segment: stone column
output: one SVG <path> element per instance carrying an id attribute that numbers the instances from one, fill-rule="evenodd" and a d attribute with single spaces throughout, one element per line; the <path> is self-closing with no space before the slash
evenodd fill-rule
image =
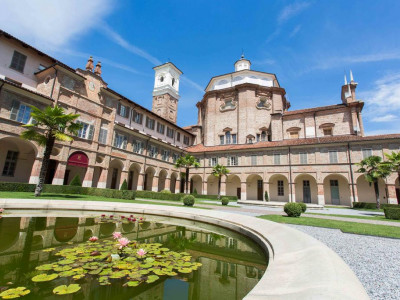
<path id="1" fill-rule="evenodd" d="M 265 197 L 265 193 L 266 191 L 268 192 L 268 196 L 270 195 L 269 190 L 269 182 L 265 181 L 262 183 L 264 183 L 263 192 L 263 201 L 266 201 Z"/>
<path id="2" fill-rule="evenodd" d="M 119 188 L 121 187 L 125 179 L 127 182 L 128 178 L 128 172 L 126 171 L 121 171 L 120 181 L 119 184 Z"/>
<path id="3" fill-rule="evenodd" d="M 93 178 L 94 172 L 94 167 L 91 167 L 89 166 L 86 171 L 85 176 L 83 180 L 82 186 L 85 187 L 91 187 L 92 185 Z"/>
<path id="4" fill-rule="evenodd" d="M 325 205 L 324 192 L 324 188 L 323 183 L 317 183 L 318 195 L 318 204 L 321 205 Z"/>
<path id="5" fill-rule="evenodd" d="M 41 163 L 42 160 L 38 158 L 36 158 L 32 167 L 31 173 L 29 181 L 30 184 L 36 184 L 39 182 L 39 178 Z"/>
<path id="6" fill-rule="evenodd" d="M 227 191 L 226 190 L 226 176 L 223 176 L 221 179 L 221 196 L 225 196 Z"/>
<path id="7" fill-rule="evenodd" d="M 296 202 L 296 187 L 295 183 L 289 183 L 289 202 Z"/>
<path id="8" fill-rule="evenodd" d="M 352 186 L 351 182 L 349 185 L 351 198 L 351 208 L 353 205 L 353 201 L 356 202 L 358 202 L 358 196 L 357 185 L 355 184 Z M 354 195 L 353 192 L 353 186 L 354 188 Z"/>
<path id="9" fill-rule="evenodd" d="M 165 182 L 164 189 L 169 190 L 170 190 L 171 180 L 168 176 L 165 180 Z"/>
<path id="10" fill-rule="evenodd" d="M 107 179 L 108 169 L 104 168 L 101 168 L 100 171 L 99 179 L 97 185 L 98 188 L 106 188 L 107 186 Z"/>
<path id="11" fill-rule="evenodd" d="M 176 180 L 175 185 L 175 193 L 180 193 L 180 186 L 181 180 L 180 182 L 179 176 Z"/>
<path id="12" fill-rule="evenodd" d="M 143 190 L 145 189 L 144 184 L 145 177 L 145 173 L 139 173 L 138 176 L 137 190 Z"/>
<path id="13" fill-rule="evenodd" d="M 154 192 L 157 192 L 158 190 L 158 180 L 159 180 L 158 176 L 153 176 L 152 189 L 150 189 Z"/>
<path id="14" fill-rule="evenodd" d="M 245 182 L 241 182 L 241 199 L 239 200 L 247 200 L 247 185 L 246 180 Z"/>
<path id="15" fill-rule="evenodd" d="M 387 185 L 388 191 L 388 204 L 398 204 L 396 192 L 396 188 L 394 184 L 389 184 Z"/>
<path id="16" fill-rule="evenodd" d="M 63 185 L 64 181 L 65 173 L 67 165 L 67 163 L 65 162 L 58 162 L 56 170 L 52 183 L 54 185 Z"/>

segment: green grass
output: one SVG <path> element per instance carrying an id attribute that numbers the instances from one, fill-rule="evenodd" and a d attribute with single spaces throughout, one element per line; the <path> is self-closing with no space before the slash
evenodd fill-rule
<path id="1" fill-rule="evenodd" d="M 344 221 L 340 221 L 324 219 L 302 217 L 298 218 L 294 218 L 278 215 L 264 215 L 258 217 L 260 218 L 280 223 L 302 225 L 320 227 L 328 228 L 339 229 L 343 232 L 347 233 L 351 233 L 365 235 L 370 235 L 383 237 L 400 238 L 400 228 L 394 226 L 380 225 L 360 223 Z"/>
<path id="2" fill-rule="evenodd" d="M 132 203 L 143 204 L 164 205 L 171 206 L 186 207 L 178 201 L 176 202 L 177 204 L 164 203 L 156 201 L 151 201 L 151 199 L 147 200 L 137 200 L 117 199 L 98 196 L 85 195 L 77 194 L 64 194 L 46 193 L 42 193 L 40 197 L 35 197 L 33 193 L 29 192 L 8 192 L 0 191 L 0 198 L 21 199 L 55 200 L 67 200 L 90 201 L 96 201 L 119 202 Z M 195 206 L 195 208 L 208 209 L 203 207 Z"/>
<path id="3" fill-rule="evenodd" d="M 386 219 L 385 216 L 380 215 L 364 216 L 347 215 L 335 214 L 331 214 L 313 213 L 307 213 L 305 214 L 315 215 L 328 216 L 343 217 L 347 218 L 364 219 L 370 220 L 385 221 L 396 222 L 400 222 L 400 220 L 398 220 Z"/>

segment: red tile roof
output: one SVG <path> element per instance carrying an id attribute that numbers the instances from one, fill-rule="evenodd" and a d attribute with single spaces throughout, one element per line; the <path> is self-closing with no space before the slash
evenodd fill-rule
<path id="1" fill-rule="evenodd" d="M 386 135 L 365 136 L 365 137 L 350 135 L 335 136 L 314 138 L 298 139 L 290 139 L 281 141 L 265 142 L 260 142 L 252 144 L 232 144 L 228 145 L 206 146 L 200 144 L 186 148 L 185 150 L 192 153 L 196 153 L 218 151 L 244 150 L 247 149 L 257 149 L 278 147 L 287 146 L 295 146 L 304 145 L 323 144 L 338 143 L 349 142 L 370 141 L 379 140 L 396 139 L 400 139 L 400 134 L 390 134 Z"/>

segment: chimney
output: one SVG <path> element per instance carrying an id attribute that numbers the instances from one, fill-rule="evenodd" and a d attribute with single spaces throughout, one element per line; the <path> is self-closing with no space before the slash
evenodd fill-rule
<path id="1" fill-rule="evenodd" d="M 93 62 L 93 58 L 91 55 L 88 60 L 85 68 L 87 71 L 91 71 L 92 72 L 94 67 Z"/>
<path id="2" fill-rule="evenodd" d="M 94 71 L 95 74 L 99 76 L 101 76 L 102 71 L 101 68 L 101 62 L 99 61 L 96 65 L 96 67 Z"/>

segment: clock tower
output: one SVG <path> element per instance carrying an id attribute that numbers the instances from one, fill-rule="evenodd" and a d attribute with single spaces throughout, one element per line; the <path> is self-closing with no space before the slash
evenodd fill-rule
<path id="1" fill-rule="evenodd" d="M 167 63 L 154 67 L 155 73 L 155 80 L 153 92 L 153 100 L 152 111 L 162 117 L 176 124 L 177 116 L 177 111 L 178 101 L 180 97 L 179 94 L 179 87 L 180 77 L 183 73 L 171 62 L 167 62 Z"/>

